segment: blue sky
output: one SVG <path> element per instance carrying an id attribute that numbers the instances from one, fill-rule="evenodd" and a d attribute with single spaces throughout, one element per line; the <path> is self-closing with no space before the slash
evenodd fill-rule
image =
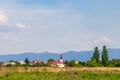
<path id="1" fill-rule="evenodd" d="M 53 52 L 57 52 L 59 53 L 73 50 L 78 51 L 89 50 L 93 50 L 95 46 L 99 46 L 100 50 L 103 45 L 107 45 L 109 49 L 110 48 L 120 48 L 120 36 L 119 38 L 120 30 L 120 0 L 0 0 L 0 54 L 14 54 L 28 52 L 44 52 L 48 51 Z"/>

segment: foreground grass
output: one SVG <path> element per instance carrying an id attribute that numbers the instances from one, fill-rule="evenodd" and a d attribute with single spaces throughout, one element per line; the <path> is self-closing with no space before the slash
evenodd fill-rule
<path id="1" fill-rule="evenodd" d="M 71 72 L 67 71 L 69 72 L 22 72 L 12 73 L 8 73 L 2 76 L 0 76 L 0 80 L 119 80 L 120 78 L 120 72 L 116 71 L 118 72 L 113 71 L 115 72 L 101 71 L 92 72 L 90 71 L 80 71 L 82 72 L 78 71 L 80 72 L 76 71 L 69 71 Z"/>

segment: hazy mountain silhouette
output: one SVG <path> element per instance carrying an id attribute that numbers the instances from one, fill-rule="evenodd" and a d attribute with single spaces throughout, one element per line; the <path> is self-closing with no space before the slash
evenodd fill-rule
<path id="1" fill-rule="evenodd" d="M 59 59 L 59 55 L 61 54 L 48 52 L 40 53 L 32 53 L 28 52 L 28 53 L 17 54 L 7 55 L 0 55 L 0 61 L 3 61 L 16 60 L 14 61 L 19 60 L 25 60 L 23 59 L 27 58 L 32 61 L 32 60 L 37 59 L 42 60 L 40 61 L 44 61 L 50 58 L 55 58 L 53 59 L 58 60 Z M 63 55 L 63 59 L 66 60 L 72 60 L 75 59 L 73 60 L 83 61 L 90 60 L 93 54 L 93 51 L 78 51 L 80 52 L 72 51 L 68 51 L 70 52 L 65 52 L 61 55 Z M 117 58 L 118 60 L 120 57 L 120 49 L 108 49 L 109 55 L 109 59 Z"/>

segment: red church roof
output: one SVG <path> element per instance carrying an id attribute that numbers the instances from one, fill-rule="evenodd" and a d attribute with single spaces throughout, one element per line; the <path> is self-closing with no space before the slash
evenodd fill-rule
<path id="1" fill-rule="evenodd" d="M 58 61 L 54 61 L 51 63 L 55 65 L 60 64 L 64 64 L 62 60 L 61 62 L 62 58 L 62 54 L 60 54 L 60 57 Z"/>
<path id="2" fill-rule="evenodd" d="M 53 61 L 52 64 L 63 64 L 63 62 L 55 61 Z"/>

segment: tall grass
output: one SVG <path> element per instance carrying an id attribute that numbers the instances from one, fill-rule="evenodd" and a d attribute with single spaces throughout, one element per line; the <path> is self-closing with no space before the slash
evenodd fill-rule
<path id="1" fill-rule="evenodd" d="M 1 76 L 0 75 L 0 80 L 119 80 L 120 78 L 120 72 L 115 72 L 101 71 L 92 72 L 90 71 L 81 71 L 83 72 L 75 71 L 70 71 L 66 72 L 23 72 L 9 73 L 5 74 L 7 75 Z"/>
<path id="2" fill-rule="evenodd" d="M 0 70 L 0 80 L 120 80 L 120 68 L 103 68 L 105 67 L 101 68 L 103 67 L 99 68 L 100 67 L 92 68 L 85 67 L 81 68 L 59 68 L 43 67 L 1 67 Z"/>

